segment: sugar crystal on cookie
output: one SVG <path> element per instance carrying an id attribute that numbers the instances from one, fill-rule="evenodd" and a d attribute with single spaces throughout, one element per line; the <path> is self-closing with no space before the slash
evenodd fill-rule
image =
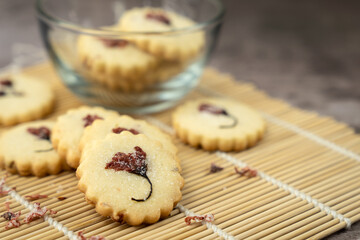
<path id="1" fill-rule="evenodd" d="M 141 201 L 146 201 L 151 196 L 152 192 L 152 184 L 146 174 L 147 170 L 146 158 L 147 154 L 138 146 L 135 146 L 134 149 L 135 149 L 135 153 L 130 153 L 126 154 L 122 152 L 119 152 L 114 155 L 111 162 L 107 163 L 105 169 L 113 169 L 116 171 L 126 171 L 143 177 L 149 182 L 150 186 L 150 192 L 148 196 L 144 199 L 138 199 L 132 198 L 132 200 L 140 202 Z"/>

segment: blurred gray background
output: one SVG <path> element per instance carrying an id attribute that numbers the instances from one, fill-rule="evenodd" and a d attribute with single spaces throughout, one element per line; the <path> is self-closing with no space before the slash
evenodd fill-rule
<path id="1" fill-rule="evenodd" d="M 224 0 L 228 10 L 218 47 L 211 61 L 210 65 L 222 71 L 231 73 L 238 79 L 251 82 L 268 93 L 272 96 L 286 100 L 296 106 L 331 116 L 348 124 L 360 132 L 360 1 L 322 0 L 291 1 L 285 0 Z M 0 67 L 8 64 L 11 58 L 11 45 L 15 42 L 29 43 L 41 46 L 37 25 L 33 8 L 34 0 L 0 0 Z"/>
<path id="2" fill-rule="evenodd" d="M 320 0 L 291 1 L 287 0 L 224 0 L 228 10 L 218 46 L 211 61 L 210 65 L 224 72 L 229 72 L 238 79 L 253 83 L 258 87 L 274 97 L 283 99 L 298 107 L 319 112 L 324 115 L 328 115 L 348 124 L 360 132 L 360 1 Z M 29 43 L 41 46 L 33 5 L 34 0 L 0 0 L 0 67 L 7 65 L 11 59 L 11 45 L 16 42 Z M 360 239 L 360 223 L 354 225 L 353 231 L 342 231 L 327 238 L 332 240 L 337 239 Z"/>

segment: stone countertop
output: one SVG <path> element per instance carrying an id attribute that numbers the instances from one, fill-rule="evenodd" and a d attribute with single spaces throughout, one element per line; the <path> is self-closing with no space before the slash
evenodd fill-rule
<path id="1" fill-rule="evenodd" d="M 209 65 L 234 75 L 237 79 L 253 83 L 258 87 L 274 97 L 283 99 L 295 106 L 333 117 L 338 120 L 346 123 L 360 133 L 360 1 L 320 0 L 291 1 L 281 0 L 270 1 L 266 0 L 224 0 L 228 10 L 218 46 Z M 41 43 L 33 8 L 34 0 L 1 0 L 0 5 L 0 67 L 7 65 L 11 59 L 11 45 L 16 42 L 28 43 L 41 47 Z M 356 223 L 351 231 L 341 231 L 328 237 L 329 240 L 342 239 L 360 239 L 360 223 Z"/>

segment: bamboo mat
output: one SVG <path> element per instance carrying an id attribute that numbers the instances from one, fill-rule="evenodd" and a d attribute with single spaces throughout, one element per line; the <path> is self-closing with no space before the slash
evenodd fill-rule
<path id="1" fill-rule="evenodd" d="M 5 212 L 4 201 L 11 201 L 11 209 L 26 214 L 32 206 L 22 197 L 33 193 L 48 194 L 49 198 L 37 200 L 41 205 L 59 211 L 55 216 L 25 224 L 17 229 L 4 230 L 5 220 L 0 218 L 0 239 L 74 239 L 77 232 L 85 229 L 85 236 L 100 235 L 109 239 L 239 239 L 319 239 L 346 227 L 360 219 L 360 136 L 355 134 L 351 128 L 328 117 L 319 117 L 318 114 L 297 109 L 282 101 L 271 98 L 248 83 L 235 82 L 231 76 L 222 74 L 212 69 L 207 69 L 199 86 L 186 99 L 192 99 L 205 96 L 227 97 L 241 101 L 260 111 L 267 122 L 267 130 L 263 140 L 253 148 L 237 153 L 207 152 L 187 146 L 174 139 L 178 147 L 185 180 L 182 200 L 172 212 L 171 216 L 152 225 L 130 226 L 112 221 L 97 214 L 92 206 L 85 202 L 83 194 L 77 190 L 77 180 L 74 172 L 64 172 L 56 176 L 48 176 L 44 178 L 9 176 L 6 183 L 8 187 L 16 187 L 16 192 L 0 198 L 0 213 Z M 62 85 L 49 64 L 42 64 L 23 70 L 27 73 L 53 83 L 58 99 L 54 113 L 48 118 L 55 118 L 67 110 L 82 104 Z M 143 117 L 172 135 L 170 124 L 170 111 Z M 186 225 L 183 218 L 188 215 L 213 213 L 216 220 L 212 223 Z M 249 166 L 258 170 L 258 176 L 254 178 L 241 177 L 234 172 L 234 166 L 240 167 Z M 212 174 L 208 173 L 212 162 L 224 167 L 223 171 Z M 60 202 L 56 197 L 67 197 Z M 0 177 L 6 173 L 2 170 Z"/>

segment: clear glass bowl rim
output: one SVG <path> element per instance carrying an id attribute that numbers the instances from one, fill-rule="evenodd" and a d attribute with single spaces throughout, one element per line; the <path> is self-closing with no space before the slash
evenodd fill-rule
<path id="1" fill-rule="evenodd" d="M 60 19 L 48 13 L 43 7 L 43 3 L 50 0 L 36 0 L 36 6 L 37 17 L 48 24 L 56 26 L 76 33 L 83 34 L 98 36 L 118 37 L 124 35 L 166 35 L 181 34 L 200 30 L 205 28 L 210 25 L 216 24 L 222 21 L 224 17 L 225 13 L 225 8 L 222 0 L 208 0 L 216 3 L 218 8 L 217 14 L 212 18 L 208 21 L 200 22 L 192 26 L 184 28 L 158 32 L 152 31 L 142 32 L 138 31 L 136 32 L 108 30 L 92 28 L 85 28 L 68 21 Z"/>

